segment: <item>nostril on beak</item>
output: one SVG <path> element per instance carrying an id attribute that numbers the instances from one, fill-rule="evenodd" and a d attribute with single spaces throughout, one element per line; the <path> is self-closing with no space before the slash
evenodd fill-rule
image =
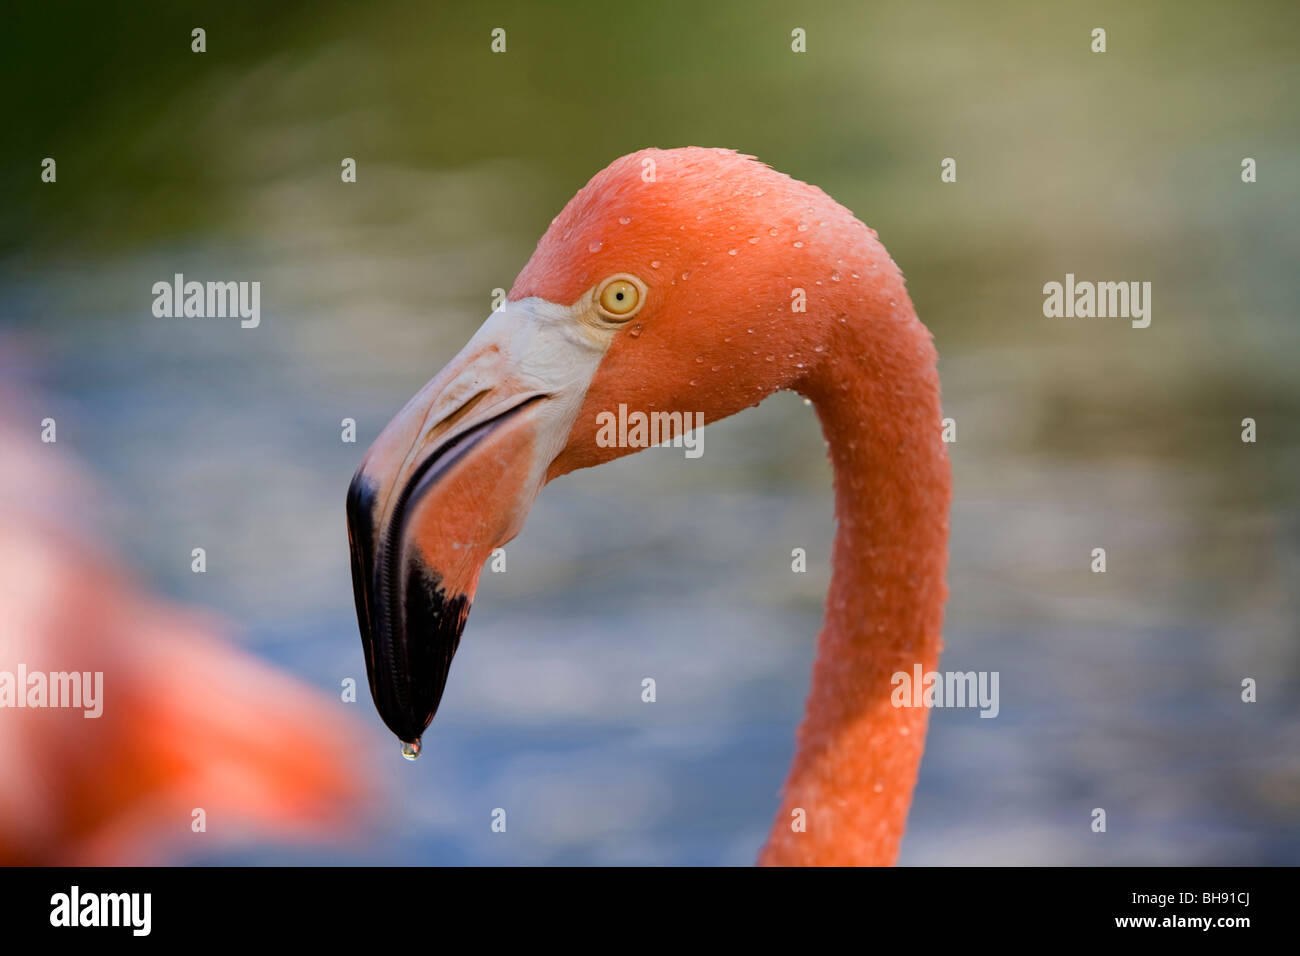
<path id="1" fill-rule="evenodd" d="M 486 388 L 477 391 L 438 421 L 430 433 L 432 438 L 436 440 L 452 429 L 474 409 L 491 390 Z"/>

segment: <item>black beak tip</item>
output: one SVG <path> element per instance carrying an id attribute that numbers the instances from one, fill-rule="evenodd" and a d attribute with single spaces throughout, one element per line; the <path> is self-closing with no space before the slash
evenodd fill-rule
<path id="1" fill-rule="evenodd" d="M 437 574 L 428 568 L 420 558 L 411 555 L 406 562 L 404 593 L 396 639 L 389 642 L 405 660 L 397 670 L 395 695 L 388 695 L 390 702 L 397 705 L 397 713 L 385 715 L 386 723 L 404 743 L 418 745 L 421 736 L 437 712 L 470 607 L 469 598 L 463 594 L 448 594 Z"/>
<path id="2" fill-rule="evenodd" d="M 437 711 L 471 603 L 465 594 L 448 594 L 440 578 L 406 542 L 399 523 L 382 535 L 377 532 L 375 485 L 358 471 L 349 489 L 347 507 L 355 602 L 371 693 L 382 720 L 401 742 L 403 755 L 414 760 L 420 752 L 420 738 Z"/>

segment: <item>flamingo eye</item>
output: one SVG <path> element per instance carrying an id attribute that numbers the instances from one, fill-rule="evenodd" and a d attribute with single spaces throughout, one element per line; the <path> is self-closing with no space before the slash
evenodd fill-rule
<path id="1" fill-rule="evenodd" d="M 643 285 L 633 276 L 615 276 L 606 280 L 596 297 L 601 313 L 607 318 L 617 321 L 627 320 L 637 311 L 643 300 Z"/>

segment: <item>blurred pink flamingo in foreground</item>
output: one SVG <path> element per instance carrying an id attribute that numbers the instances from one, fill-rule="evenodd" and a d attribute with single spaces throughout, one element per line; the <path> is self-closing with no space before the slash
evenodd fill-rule
<path id="1" fill-rule="evenodd" d="M 347 773 L 356 735 L 327 698 L 218 638 L 218 622 L 193 609 L 153 597 L 119 570 L 119 561 L 91 538 L 83 518 L 91 490 L 59 449 L 40 440 L 39 415 L 17 415 L 13 395 L 0 388 L 0 681 L 8 678 L 10 697 L 0 709 L 0 864 L 132 864 L 203 853 L 254 836 L 309 838 L 329 836 L 343 826 L 359 803 L 358 789 Z M 11 695 L 37 692 L 15 684 L 20 675 L 102 672 L 101 717 L 85 717 L 85 708 L 19 707 Z M 204 810 L 206 833 L 192 830 L 195 809 Z"/>

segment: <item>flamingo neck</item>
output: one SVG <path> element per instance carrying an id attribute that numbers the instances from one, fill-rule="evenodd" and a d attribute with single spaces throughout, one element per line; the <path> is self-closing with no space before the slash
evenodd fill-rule
<path id="1" fill-rule="evenodd" d="M 898 275 L 885 281 L 864 318 L 833 323 L 829 360 L 801 389 L 816 405 L 833 463 L 837 531 L 833 547 L 832 577 L 805 716 L 799 729 L 795 757 L 761 863 L 780 865 L 881 865 L 895 862 L 923 750 L 927 709 L 891 705 L 892 675 L 937 667 L 945 586 L 950 486 L 948 459 L 942 440 L 937 358 L 929 333 L 918 320 Z"/>

